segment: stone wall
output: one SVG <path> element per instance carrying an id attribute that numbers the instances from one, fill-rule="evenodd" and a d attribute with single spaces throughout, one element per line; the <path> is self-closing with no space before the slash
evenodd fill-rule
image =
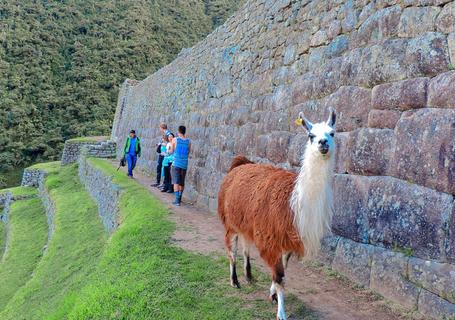
<path id="1" fill-rule="evenodd" d="M 105 228 L 109 232 L 113 232 L 120 224 L 119 208 L 120 188 L 112 182 L 112 177 L 106 176 L 102 171 L 91 164 L 89 159 L 84 156 L 81 156 L 78 161 L 79 165 L 78 171 L 81 182 L 85 187 L 88 192 L 94 199 L 97 204 L 99 210 L 99 214 Z"/>
<path id="2" fill-rule="evenodd" d="M 46 173 L 42 170 L 34 168 L 25 168 L 23 174 L 22 179 L 21 186 L 38 187 L 44 180 L 46 176 Z"/>
<path id="3" fill-rule="evenodd" d="M 166 121 L 173 132 L 179 124 L 187 124 L 192 149 L 185 196 L 215 212 L 218 188 L 235 154 L 244 154 L 255 161 L 271 164 L 294 171 L 298 169 L 307 137 L 302 129 L 292 124 L 301 110 L 314 122 L 326 118 L 328 105 L 338 110 L 336 175 L 334 185 L 336 199 L 333 229 L 339 240 L 332 244 L 332 265 L 361 283 L 406 306 L 418 309 L 429 317 L 454 314 L 453 281 L 448 283 L 437 269 L 453 275 L 455 271 L 455 89 L 455 0 L 341 0 L 337 1 L 279 0 L 250 0 L 223 25 L 191 49 L 185 49 L 173 62 L 142 81 L 128 80 L 121 87 L 111 138 L 118 146 L 118 154 L 129 129 L 136 129 L 143 142 L 143 155 L 137 163 L 144 171 L 154 172 L 156 157 L 154 144 L 159 140 L 158 124 Z"/>
<path id="4" fill-rule="evenodd" d="M 82 148 L 86 148 L 89 156 L 100 158 L 115 158 L 116 154 L 116 147 L 114 142 L 110 141 L 86 141 L 70 140 L 66 140 L 61 161 L 63 166 L 72 163 L 77 162 Z"/>

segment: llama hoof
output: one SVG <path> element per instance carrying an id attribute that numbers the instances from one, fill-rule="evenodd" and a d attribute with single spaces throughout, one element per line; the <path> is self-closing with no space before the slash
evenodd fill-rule
<path id="1" fill-rule="evenodd" d="M 239 282 L 237 281 L 235 282 L 231 281 L 231 286 L 235 288 L 240 289 L 240 287 L 241 287 Z"/>
<path id="2" fill-rule="evenodd" d="M 252 284 L 254 281 L 255 280 L 251 277 L 246 277 L 245 279 L 248 284 Z"/>
<path id="3" fill-rule="evenodd" d="M 273 303 L 276 303 L 278 301 L 277 294 L 275 293 L 271 295 L 269 295 L 269 301 Z"/>

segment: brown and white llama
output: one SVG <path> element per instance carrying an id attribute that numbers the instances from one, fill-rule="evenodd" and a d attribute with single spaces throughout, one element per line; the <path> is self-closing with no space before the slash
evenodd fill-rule
<path id="1" fill-rule="evenodd" d="M 221 186 L 218 197 L 218 213 L 225 228 L 225 242 L 230 262 L 230 278 L 232 287 L 240 287 L 236 271 L 236 259 L 238 238 L 243 244 L 244 265 L 245 275 L 248 281 L 252 280 L 249 252 L 250 246 L 255 245 L 262 257 L 272 270 L 272 284 L 270 290 L 270 299 L 278 302 L 277 319 L 286 320 L 284 302 L 284 272 L 291 255 L 310 257 L 319 252 L 321 239 L 330 229 L 332 214 L 332 183 L 334 163 L 335 142 L 334 140 L 336 115 L 334 110 L 330 109 L 330 114 L 327 122 L 313 124 L 300 113 L 298 120 L 308 132 L 308 139 L 302 161 L 302 166 L 298 175 L 294 173 L 265 164 L 255 164 L 243 156 L 236 156 L 232 162 L 231 167 Z"/>

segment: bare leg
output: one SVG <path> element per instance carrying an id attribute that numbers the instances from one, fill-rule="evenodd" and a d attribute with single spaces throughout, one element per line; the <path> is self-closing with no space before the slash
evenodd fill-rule
<path id="1" fill-rule="evenodd" d="M 237 251 L 238 235 L 227 231 L 225 237 L 225 244 L 228 252 L 228 256 L 230 261 L 230 280 L 231 286 L 235 287 L 240 288 L 240 286 L 237 275 L 236 270 L 236 261 Z"/>

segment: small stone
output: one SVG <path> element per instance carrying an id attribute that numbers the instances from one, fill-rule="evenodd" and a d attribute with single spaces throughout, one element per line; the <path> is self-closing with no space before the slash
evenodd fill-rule
<path id="1" fill-rule="evenodd" d="M 327 34 L 325 30 L 318 30 L 313 36 L 311 40 L 310 44 L 312 47 L 316 47 L 327 43 L 328 37 L 327 39 Z"/>
<path id="2" fill-rule="evenodd" d="M 396 124 L 401 116 L 401 112 L 394 110 L 371 110 L 368 117 L 368 127 L 373 128 L 380 128 L 378 129 L 385 128 L 394 129 Z"/>
<path id="3" fill-rule="evenodd" d="M 448 38 L 448 46 L 450 58 L 450 64 L 449 69 L 453 70 L 454 68 L 455 70 L 455 32 L 453 32 L 449 34 L 447 40 Z"/>
<path id="4" fill-rule="evenodd" d="M 340 34 L 341 30 L 341 24 L 339 20 L 333 20 L 329 25 L 328 29 L 327 34 L 328 39 L 331 40 L 333 39 Z"/>

